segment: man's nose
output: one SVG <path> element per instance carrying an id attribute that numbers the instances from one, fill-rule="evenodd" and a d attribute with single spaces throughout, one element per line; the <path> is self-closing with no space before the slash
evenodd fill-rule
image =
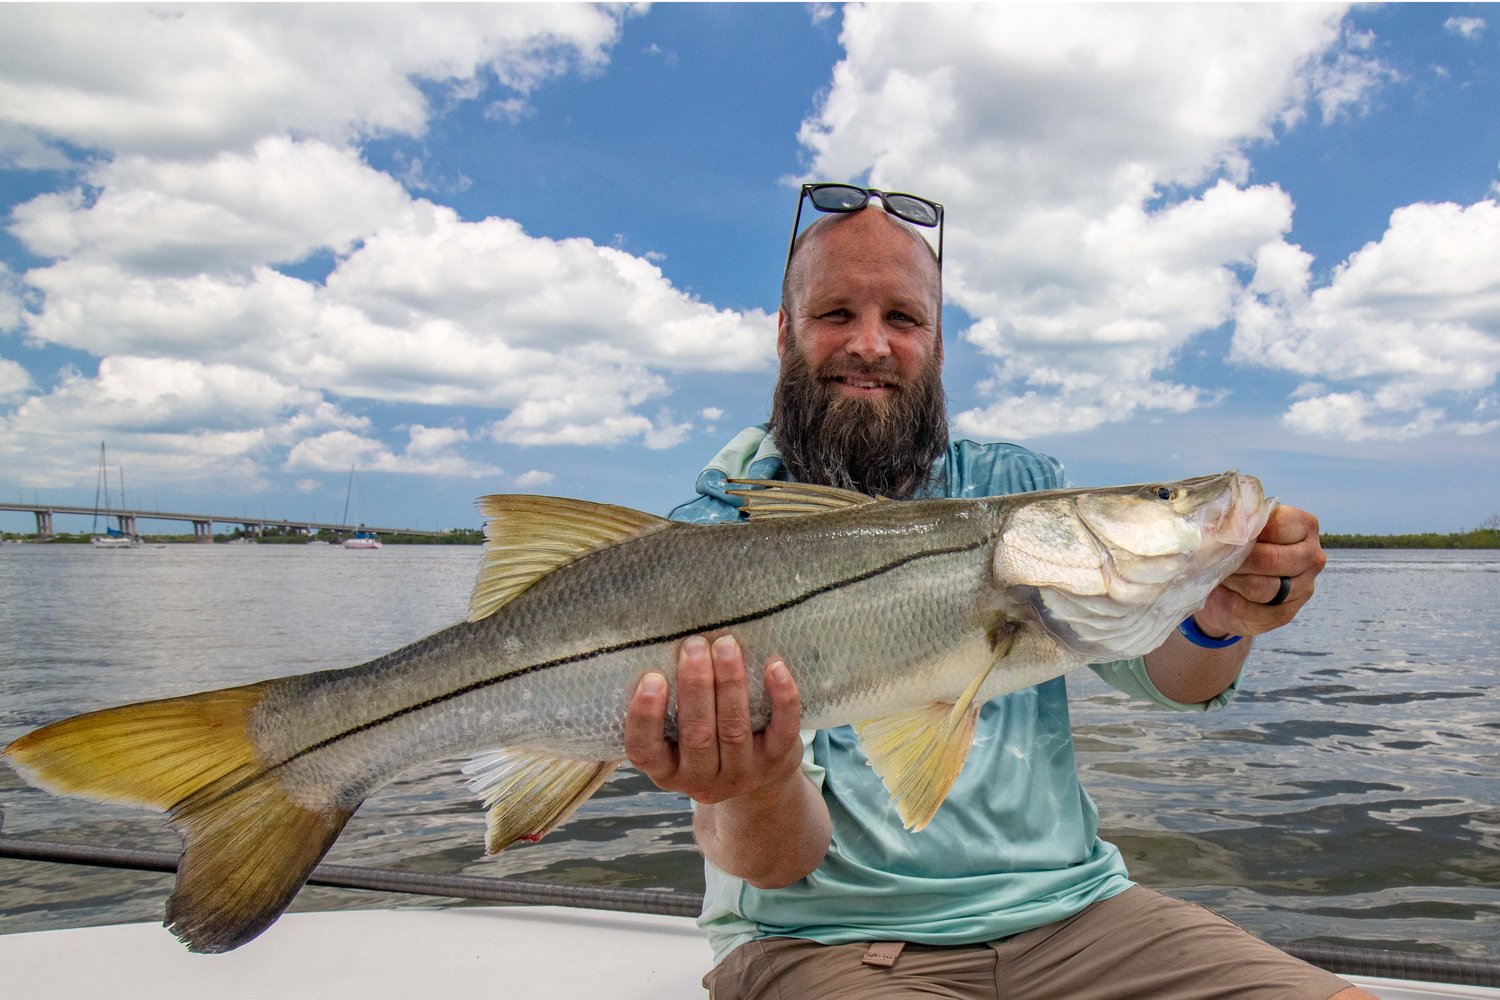
<path id="1" fill-rule="evenodd" d="M 852 325 L 849 338 L 845 345 L 845 350 L 867 362 L 890 356 L 891 352 L 888 332 L 878 314 L 858 318 Z"/>

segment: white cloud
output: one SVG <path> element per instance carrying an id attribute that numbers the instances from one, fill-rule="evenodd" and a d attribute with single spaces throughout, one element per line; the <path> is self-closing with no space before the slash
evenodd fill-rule
<path id="1" fill-rule="evenodd" d="M 1485 19 L 1477 17 L 1451 16 L 1444 23 L 1445 30 L 1456 33 L 1469 40 L 1474 40 L 1482 34 L 1487 26 Z"/>
<path id="2" fill-rule="evenodd" d="M 995 361 L 979 389 L 984 403 L 953 420 L 962 434 L 1018 436 L 1084 430 L 1150 410 L 1177 412 L 1214 403 L 1219 395 L 1162 378 L 1192 338 L 1233 318 L 1246 269 L 1264 247 L 1280 244 L 1291 226 L 1292 200 L 1276 186 L 1249 185 L 1246 150 L 1319 108 L 1321 120 L 1358 107 L 1392 75 L 1370 54 L 1368 37 L 1342 31 L 1343 8 L 1298 6 L 940 5 L 853 6 L 845 11 L 842 37 L 846 50 L 823 105 L 800 131 L 818 179 L 869 178 L 872 184 L 934 196 L 946 205 L 945 290 L 976 322 L 960 334 Z"/>
<path id="3" fill-rule="evenodd" d="M 252 491 L 268 486 L 264 473 L 266 457 L 303 436 L 335 427 L 358 427 L 361 422 L 326 402 L 319 394 L 278 382 L 263 373 L 227 364 L 122 356 L 102 359 L 94 378 L 72 370 L 61 372 L 56 386 L 47 394 L 30 396 L 8 414 L 0 413 L 0 464 L 17 469 L 26 486 L 75 486 L 88 465 L 84 443 L 108 439 L 113 460 L 130 466 L 149 481 L 189 488 L 211 481 L 212 487 Z"/>
<path id="4" fill-rule="evenodd" d="M 1357 440 L 1380 438 L 1399 440 L 1441 431 L 1470 434 L 1492 431 L 1500 422 L 1481 419 L 1487 393 L 1500 377 L 1500 270 L 1500 202 L 1484 201 L 1472 205 L 1414 204 L 1394 211 L 1380 240 L 1367 244 L 1336 269 L 1326 287 L 1311 288 L 1311 257 L 1299 251 L 1273 247 L 1262 253 L 1250 292 L 1237 311 L 1232 360 L 1275 367 L 1320 380 L 1302 391 L 1284 419 L 1296 431 Z M 1360 388 L 1348 392 L 1329 388 L 1323 380 L 1355 382 Z"/>
<path id="5" fill-rule="evenodd" d="M 499 469 L 489 464 L 468 459 L 456 451 L 457 446 L 470 440 L 468 433 L 450 428 L 429 428 L 415 424 L 409 428 L 408 446 L 399 454 L 381 441 L 348 429 L 336 430 L 298 441 L 288 454 L 285 466 L 290 471 L 312 470 L 337 473 L 353 466 L 360 470 L 409 474 L 476 477 L 498 475 Z"/>
<path id="6" fill-rule="evenodd" d="M 291 134 L 343 141 L 383 133 L 421 134 L 430 110 L 418 81 L 433 82 L 462 100 L 486 77 L 523 96 L 545 80 L 573 70 L 598 70 L 618 37 L 625 9 L 566 4 L 406 6 L 394 5 L 190 5 L 173 8 L 123 6 L 7 5 L 0 11 L 0 103 L 10 131 L 0 136 L 13 155 L 37 155 L 37 137 L 118 152 L 178 156 L 247 150 L 264 137 Z"/>
<path id="7" fill-rule="evenodd" d="M 499 410 L 481 436 L 513 443 L 624 442 L 664 448 L 684 438 L 688 425 L 636 410 L 671 393 L 667 373 L 764 369 L 774 356 L 769 314 L 717 309 L 675 288 L 653 261 L 583 239 L 533 238 L 507 218 L 464 221 L 453 210 L 407 193 L 466 183 L 433 180 L 421 157 L 397 156 L 406 185 L 369 165 L 350 141 L 379 133 L 421 134 L 431 111 L 420 82 L 443 103 L 487 99 L 520 113 L 535 86 L 561 73 L 599 69 L 627 10 L 538 5 L 500 8 L 107 8 L 88 18 L 64 9 L 0 9 L 0 147 L 39 163 L 63 141 L 110 152 L 79 168 L 75 182 L 15 207 L 9 231 L 45 263 L 19 277 L 0 273 L 0 319 L 22 327 L 29 342 L 79 349 L 102 359 L 100 380 L 66 381 L 32 408 L 85 413 L 75 399 L 101 393 L 123 364 L 211 371 L 222 365 L 337 413 L 347 399 Z M 231 410 L 218 416 L 242 429 L 243 458 L 262 467 L 337 469 L 342 448 L 385 470 L 471 475 L 492 470 L 464 455 L 476 443 L 447 428 L 422 428 L 401 451 L 387 429 L 335 420 L 332 424 Z M 32 418 L 19 412 L 3 433 L 28 441 Z M 144 396 L 128 401 L 146 413 L 162 408 Z M 50 47 L 46 60 L 22 51 L 25 45 Z"/>
<path id="8" fill-rule="evenodd" d="M 110 263 L 133 274 L 186 276 L 229 271 L 243 273 L 259 264 L 296 262 L 317 249 L 342 254 L 373 231 L 398 221 L 412 206 L 400 183 L 363 163 L 358 153 L 316 141 L 295 141 L 280 137 L 263 139 L 248 153 L 225 152 L 203 160 L 179 160 L 126 156 L 92 167 L 78 188 L 39 196 L 16 207 L 10 231 L 35 255 L 91 263 Z"/>
<path id="9" fill-rule="evenodd" d="M 514 483 L 518 488 L 534 488 L 547 486 L 556 480 L 555 474 L 548 472 L 533 469 L 521 474 L 515 478 Z"/>
<path id="10" fill-rule="evenodd" d="M 20 364 L 5 358 L 0 358 L 0 403 L 21 398 L 33 389 L 34 385 L 30 375 Z"/>

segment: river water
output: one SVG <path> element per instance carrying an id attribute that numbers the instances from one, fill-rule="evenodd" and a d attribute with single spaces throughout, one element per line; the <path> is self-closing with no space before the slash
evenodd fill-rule
<path id="1" fill-rule="evenodd" d="M 1296 623 L 1259 641 L 1236 702 L 1217 714 L 1177 714 L 1130 702 L 1083 669 L 1068 677 L 1083 780 L 1100 806 L 1104 836 L 1121 846 L 1135 879 L 1212 907 L 1265 936 L 1281 940 L 1500 958 L 1500 583 L 1500 552 L 1335 551 L 1312 603 Z M 477 548 L 409 546 L 362 553 L 315 546 L 172 545 L 124 551 L 0 544 L 0 745 L 56 718 L 105 706 L 360 662 L 461 618 L 478 561 Z M 466 794 L 456 761 L 410 773 L 370 798 L 333 847 L 328 861 L 414 871 L 702 891 L 685 803 L 625 768 L 568 823 L 542 842 L 483 858 L 483 810 Z M 162 918 L 169 876 L 0 860 L 0 933 Z M 121 847 L 177 850 L 177 839 L 153 813 L 48 797 L 0 766 L 0 803 L 6 835 Z M 295 909 L 440 905 L 413 897 L 309 887 Z"/>

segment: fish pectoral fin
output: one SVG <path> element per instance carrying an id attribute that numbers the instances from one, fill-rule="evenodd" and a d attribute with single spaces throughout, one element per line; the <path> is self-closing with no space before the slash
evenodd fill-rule
<path id="1" fill-rule="evenodd" d="M 534 750 L 503 748 L 476 756 L 463 770 L 471 776 L 469 786 L 487 807 L 486 853 L 495 854 L 519 840 L 536 842 L 563 822 L 602 785 L 623 759 L 591 760 Z"/>
<path id="2" fill-rule="evenodd" d="M 744 500 L 742 510 L 751 519 L 798 516 L 859 507 L 884 501 L 865 494 L 829 486 L 772 480 L 728 479 L 728 483 L 749 488 L 727 490 L 732 495 Z"/>
<path id="3" fill-rule="evenodd" d="M 921 830 L 930 822 L 959 775 L 972 742 L 979 710 L 970 700 L 970 707 L 960 712 L 956 704 L 936 703 L 920 709 L 859 723 L 854 726 L 863 750 L 893 799 L 905 829 Z"/>
<path id="4" fill-rule="evenodd" d="M 485 533 L 487 539 L 481 569 L 472 592 L 468 622 L 488 617 L 542 577 L 589 554 L 672 525 L 667 519 L 624 507 L 563 498 L 522 495 L 493 495 L 480 498 L 476 508 L 487 518 Z"/>

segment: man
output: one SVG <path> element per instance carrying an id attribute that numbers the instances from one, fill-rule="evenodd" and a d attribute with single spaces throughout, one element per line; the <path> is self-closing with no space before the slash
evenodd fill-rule
<path id="1" fill-rule="evenodd" d="M 1263 943 L 1205 910 L 1131 884 L 1116 849 L 1097 838 L 1097 812 L 1077 780 L 1062 677 L 986 704 L 967 765 L 932 823 L 920 833 L 905 832 L 848 728 L 800 733 L 795 663 L 763 665 L 772 718 L 763 733 L 750 733 L 746 666 L 732 637 L 685 640 L 680 653 L 676 690 L 680 743 L 667 742 L 662 730 L 670 693 L 661 674 L 643 677 L 626 716 L 626 747 L 631 762 L 661 787 L 695 800 L 694 832 L 706 863 L 707 894 L 703 918 L 719 963 L 705 980 L 716 1000 L 751 998 L 1253 996 L 1351 999 L 1368 995 Z M 895 216 L 913 201 L 838 185 L 849 198 L 833 207 L 792 244 L 777 329 L 781 366 L 770 427 L 742 431 L 698 478 L 699 498 L 673 512 L 681 520 L 727 520 L 737 514 L 725 477 L 798 478 L 894 497 L 995 495 L 1064 485 L 1057 462 L 1017 446 L 949 442 L 941 387 L 940 264 L 920 234 Z M 1230 699 L 1252 637 L 1288 623 L 1310 596 L 1324 560 L 1312 515 L 1280 506 L 1241 570 L 1213 592 L 1204 608 L 1148 657 L 1094 668 L 1122 691 L 1182 710 L 1216 708 Z"/>

